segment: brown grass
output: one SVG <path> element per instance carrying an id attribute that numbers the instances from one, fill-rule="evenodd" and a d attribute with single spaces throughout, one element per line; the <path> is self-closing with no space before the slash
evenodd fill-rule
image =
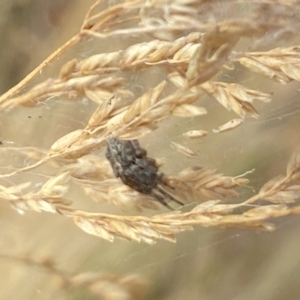
<path id="1" fill-rule="evenodd" d="M 166 175 L 166 179 L 175 189 L 172 194 L 185 203 L 195 203 L 195 207 L 187 206 L 188 211 L 178 210 L 174 212 L 158 213 L 148 216 L 141 214 L 144 208 L 159 210 L 161 206 L 150 197 L 134 191 L 115 178 L 106 159 L 96 151 L 103 149 L 108 138 L 134 139 L 140 138 L 160 128 L 163 119 L 167 122 L 174 116 L 186 120 L 207 114 L 208 109 L 198 101 L 208 95 L 227 110 L 235 113 L 238 118 L 232 119 L 233 114 L 228 114 L 228 121 L 213 132 L 220 133 L 230 129 L 234 130 L 245 121 L 246 117 L 259 118 L 259 113 L 255 106 L 256 101 L 270 102 L 272 97 L 270 93 L 248 88 L 235 82 L 225 82 L 223 75 L 239 67 L 244 67 L 250 72 L 264 76 L 280 84 L 300 80 L 300 48 L 296 45 L 271 49 L 277 38 L 287 35 L 292 42 L 300 29 L 300 9 L 288 1 L 223 1 L 229 13 L 224 12 L 218 1 L 147 1 L 123 1 L 99 12 L 100 1 L 96 1 L 87 13 L 80 31 L 16 86 L 0 97 L 0 109 L 5 112 L 21 109 L 33 108 L 57 98 L 75 102 L 85 97 L 94 103 L 94 110 L 85 125 L 62 136 L 47 149 L 28 147 L 13 148 L 6 146 L 0 151 L 14 151 L 30 160 L 30 165 L 22 167 L 12 165 L 0 175 L 1 180 L 11 180 L 21 174 L 33 174 L 46 178 L 41 187 L 36 188 L 28 179 L 21 183 L 4 184 L 0 186 L 0 197 L 19 211 L 29 210 L 54 213 L 70 219 L 80 228 L 90 234 L 112 241 L 117 237 L 151 244 L 160 239 L 175 242 L 177 233 L 192 230 L 195 226 L 234 227 L 271 231 L 275 229 L 270 219 L 300 214 L 300 207 L 297 201 L 300 194 L 300 151 L 295 152 L 288 163 L 285 175 L 272 178 L 247 199 L 239 198 L 239 192 L 252 182 L 242 176 L 226 176 L 214 170 L 196 165 L 184 169 L 176 174 Z M 55 77 L 33 85 L 29 82 L 50 63 L 75 46 L 85 44 L 92 37 L 107 43 L 111 37 L 127 39 L 127 46 L 117 51 L 97 53 L 83 59 L 78 55 L 65 63 Z M 89 198 L 98 202 L 110 203 L 126 208 L 133 207 L 141 213 L 128 216 L 109 213 L 93 212 L 77 209 L 69 197 L 69 187 L 79 189 Z M 130 85 L 129 77 L 133 72 L 140 74 L 156 67 L 162 78 L 149 81 L 150 86 L 140 95 Z M 97 275 L 83 279 L 65 278 L 59 275 L 67 285 L 83 285 L 99 297 L 105 293 L 97 286 L 100 279 L 103 289 L 107 287 L 103 282 L 111 280 Z M 182 135 L 186 138 L 201 138 L 212 133 L 199 127 L 191 128 Z M 172 147 L 183 155 L 193 158 L 198 154 L 186 145 L 171 142 Z M 257 42 L 248 51 L 241 50 L 241 44 L 250 37 Z M 242 16 L 234 13 L 243 6 L 251 3 L 251 9 Z M 109 284 L 115 285 L 112 290 L 125 288 L 120 283 L 123 279 L 115 278 Z M 41 263 L 43 267 L 53 270 L 52 265 Z M 132 291 L 132 299 L 140 299 L 142 295 L 135 295 Z M 36 261 L 26 260 L 30 264 Z"/>
<path id="2" fill-rule="evenodd" d="M 75 274 L 71 274 L 57 267 L 56 262 L 50 256 L 44 256 L 32 258 L 27 255 L 18 256 L 8 255 L 1 255 L 0 259 L 10 260 L 16 263 L 22 263 L 29 267 L 37 267 L 53 276 L 57 287 L 63 290 L 70 292 L 73 290 L 80 289 L 86 290 L 89 294 L 97 298 L 110 300 L 123 299 L 126 297 L 129 299 L 142 299 L 144 296 L 147 283 L 137 275 L 125 275 L 125 276 L 114 274 L 105 274 L 93 272 L 88 272 Z"/>

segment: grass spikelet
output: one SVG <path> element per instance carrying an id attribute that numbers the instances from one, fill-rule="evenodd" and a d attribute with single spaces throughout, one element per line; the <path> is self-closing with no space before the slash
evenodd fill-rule
<path id="1" fill-rule="evenodd" d="M 53 258 L 48 255 L 43 255 L 32 257 L 28 255 L 5 255 L 1 254 L 0 257 L 3 260 L 7 260 L 16 263 L 25 265 L 29 268 L 32 268 L 31 272 L 36 272 L 41 271 L 46 272 L 50 276 L 54 278 L 56 282 L 56 287 L 66 291 L 81 289 L 85 290 L 87 294 L 96 299 L 106 299 L 111 300 L 115 299 L 120 300 L 125 298 L 137 300 L 144 296 L 144 292 L 148 285 L 147 281 L 140 276 L 135 274 L 130 275 L 126 275 L 98 272 L 84 272 L 72 273 L 61 268 L 58 265 Z"/>
<path id="2" fill-rule="evenodd" d="M 190 243 L 183 238 L 175 252 L 169 250 L 163 241 L 175 243 L 179 235 L 183 236 L 199 227 L 214 228 L 214 233 L 223 228 L 241 228 L 249 230 L 274 231 L 281 217 L 300 216 L 300 158 L 295 131 L 296 118 L 286 121 L 285 117 L 296 116 L 299 108 L 294 100 L 300 76 L 299 32 L 300 28 L 300 7 L 298 1 L 272 0 L 265 1 L 133 0 L 107 1 L 94 1 L 87 12 L 75 35 L 57 49 L 18 84 L 0 96 L 0 110 L 2 115 L 0 155 L 1 159 L 0 198 L 21 214 L 31 210 L 52 218 L 47 232 L 33 229 L 47 238 L 46 243 L 29 244 L 34 250 L 39 247 L 50 247 L 51 238 L 62 236 L 63 244 L 52 248 L 64 259 L 58 263 L 51 257 L 4 255 L 0 257 L 39 268 L 58 279 L 61 289 L 67 292 L 80 288 L 88 296 L 74 295 L 79 298 L 92 297 L 96 299 L 139 300 L 145 299 L 145 281 L 138 275 L 124 275 L 99 272 L 102 258 L 113 257 L 113 264 L 103 261 L 109 269 L 121 269 L 136 259 L 142 272 L 155 268 L 162 270 L 166 279 L 169 274 L 160 261 L 170 261 L 184 265 L 184 254 L 195 253 L 193 260 L 203 250 L 202 243 L 211 234 L 199 235 Z M 114 171 L 105 154 L 106 144 L 114 138 L 124 140 L 138 139 L 142 148 L 114 149 Z M 97 271 L 70 272 L 60 268 L 75 256 L 83 260 L 85 269 L 91 262 Z M 172 280 L 172 294 L 166 294 L 164 281 L 159 278 L 160 290 L 166 299 L 180 297 L 182 294 L 173 275 Z M 154 247 L 123 249 L 122 239 L 131 242 L 134 248 L 135 242 L 148 244 L 161 243 Z M 152 261 L 138 259 L 157 249 L 167 250 L 152 256 Z M 68 223 L 75 232 L 65 231 L 64 222 L 58 223 L 53 215 Z M 293 153 L 285 168 L 282 164 L 288 153 Z M 267 273 L 263 273 L 252 286 L 258 286 Z M 265 263 L 269 275 L 273 273 L 272 264 Z M 29 241 L 26 236 L 20 243 L 25 248 Z M 93 249 L 97 262 L 88 259 Z M 14 222 L 9 213 L 2 215 L 9 220 Z M 88 248 L 95 240 L 98 248 Z M 283 90 L 282 84 L 288 84 L 289 91 Z M 115 265 L 116 254 L 122 263 Z M 8 224 L 16 230 L 23 226 Z M 35 213 L 25 215 L 33 220 Z M 184 274 L 193 274 L 190 267 Z M 226 240 L 237 236 L 230 233 Z M 129 178 L 139 184 L 129 184 Z M 171 252 L 177 254 L 175 259 L 170 256 Z M 115 242 L 114 247 L 104 241 Z M 157 297 L 157 290 L 149 297 Z M 35 288 L 40 294 L 40 286 Z"/>
<path id="3" fill-rule="evenodd" d="M 213 96 L 223 106 L 228 110 L 232 110 L 242 118 L 248 115 L 258 118 L 258 112 L 254 106 L 255 100 L 270 102 L 270 95 L 238 84 L 212 80 L 212 77 L 218 75 L 229 62 L 238 62 L 250 67 L 256 66 L 265 75 L 282 83 L 298 79 L 297 70 L 299 62 L 298 46 L 278 48 L 263 52 L 234 52 L 234 47 L 240 38 L 250 36 L 261 36 L 265 28 L 263 23 L 257 22 L 257 29 L 251 26 L 251 18 L 258 18 L 255 14 L 239 25 L 233 20 L 217 20 L 217 26 L 200 22 L 199 13 L 210 9 L 206 4 L 194 1 L 185 3 L 172 3 L 161 1 L 150 2 L 147 11 L 143 1 L 125 1 L 100 12 L 96 12 L 100 2 L 95 2 L 87 14 L 79 33 L 54 55 L 58 56 L 78 42 L 84 42 L 84 35 L 93 36 L 98 39 L 103 39 L 113 36 L 150 33 L 157 37 L 141 43 L 133 43 L 120 50 L 107 53 L 98 53 L 85 58 L 72 58 L 62 66 L 56 78 L 47 80 L 14 97 L 14 90 L 1 97 L 0 105 L 2 109 L 24 106 L 32 107 L 39 103 L 55 96 L 71 99 L 87 97 L 97 105 L 85 127 L 71 131 L 53 143 L 52 147 L 31 165 L 0 176 L 4 179 L 56 160 L 59 170 L 57 180 L 62 172 L 69 171 L 73 182 L 81 187 L 94 200 L 115 203 L 122 206 L 133 198 L 136 208 L 156 206 L 143 204 L 136 198 L 146 199 L 114 180 L 105 163 L 89 153 L 102 148 L 107 139 L 113 136 L 125 139 L 135 139 L 159 128 L 158 122 L 172 115 L 179 117 L 189 118 L 207 113 L 206 108 L 193 104 L 206 94 Z M 221 175 L 205 168 L 201 169 L 196 167 L 183 171 L 182 175 L 165 177 L 177 186 L 175 191 L 191 198 L 211 200 L 237 196 L 235 188 L 241 184 L 247 183 L 245 179 L 235 179 Z M 166 74 L 171 83 L 165 79 L 138 96 L 126 86 L 125 73 L 161 66 L 166 67 Z M 262 188 L 259 195 L 275 202 L 291 202 L 297 194 L 297 185 L 289 185 L 286 178 L 281 181 L 271 181 Z M 51 203 L 50 199 L 61 198 L 66 193 L 65 186 L 54 183 L 50 180 L 39 192 Z M 166 23 L 161 16 L 161 31 L 157 33 L 157 26 L 152 24 L 153 20 L 148 14 L 153 8 L 159 11 L 168 4 L 169 17 L 174 23 Z M 185 146 L 171 142 L 175 150 L 194 158 L 197 154 Z M 219 127 L 218 132 L 233 129 L 242 123 L 242 119 L 235 119 Z M 298 173 L 292 165 L 297 164 L 297 158 L 295 163 L 290 163 L 287 172 L 291 178 L 296 179 Z M 203 131 L 190 131 L 185 136 L 196 137 L 207 134 Z M 75 162 L 58 162 L 58 158 L 75 159 Z M 192 175 L 189 182 L 184 178 L 190 171 Z M 119 197 L 112 196 L 114 188 L 118 193 Z M 97 184 L 92 183 L 96 178 L 101 181 Z M 113 183 L 113 189 L 108 188 L 108 183 Z M 280 186 L 284 190 L 274 192 Z"/>

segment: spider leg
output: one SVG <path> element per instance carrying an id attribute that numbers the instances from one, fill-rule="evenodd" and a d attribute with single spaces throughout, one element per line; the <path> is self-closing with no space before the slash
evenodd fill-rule
<path id="1" fill-rule="evenodd" d="M 105 154 L 106 158 L 110 161 L 111 161 L 111 157 L 112 157 L 111 151 L 109 146 L 107 146 Z"/>
<path id="2" fill-rule="evenodd" d="M 175 188 L 167 182 L 164 178 L 164 173 L 160 173 L 159 175 L 158 173 L 157 179 L 158 177 L 157 181 L 162 184 L 168 187 L 173 189 L 174 190 Z"/>
<path id="3" fill-rule="evenodd" d="M 134 152 L 136 157 L 139 158 L 144 158 L 148 155 L 147 154 L 146 150 L 140 147 L 138 140 L 132 140 L 130 141 Z"/>
<path id="4" fill-rule="evenodd" d="M 157 169 L 158 169 L 155 159 L 147 157 L 145 158 L 148 164 L 156 168 Z"/>
<path id="5" fill-rule="evenodd" d="M 160 203 L 166 207 L 171 210 L 174 210 L 171 206 L 170 207 L 166 201 L 165 201 L 163 197 L 159 195 L 152 192 L 151 191 L 150 195 L 160 202 Z"/>
<path id="6" fill-rule="evenodd" d="M 173 201 L 181 205 L 185 205 L 183 203 L 175 198 L 170 194 L 168 193 L 164 190 L 158 186 L 156 186 L 155 189 L 157 189 L 160 193 L 168 198 Z"/>

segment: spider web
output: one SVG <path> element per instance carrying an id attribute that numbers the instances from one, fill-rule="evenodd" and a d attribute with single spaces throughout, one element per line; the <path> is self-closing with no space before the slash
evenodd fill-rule
<path id="1" fill-rule="evenodd" d="M 246 231 L 241 229 L 207 228 L 196 227 L 194 231 L 179 234 L 175 244 L 159 240 L 155 245 L 139 244 L 118 239 L 113 244 L 83 233 L 68 220 L 56 215 L 27 212 L 21 217 L 4 202 L 1 204 L 1 252 L 19 255 L 25 252 L 33 256 L 47 254 L 54 258 L 59 268 L 76 272 L 90 271 L 118 274 L 137 274 L 148 281 L 149 285 L 146 299 L 237 299 L 241 300 L 264 299 L 298 299 L 298 277 L 300 262 L 298 251 L 300 240 L 299 235 L 300 223 L 297 217 L 284 220 L 276 220 L 277 230 L 273 233 Z M 187 141 L 182 136 L 182 132 L 202 126 L 212 130 L 234 117 L 210 98 L 205 98 L 201 104 L 209 109 L 209 115 L 182 121 L 174 117 L 164 121 L 158 129 L 140 140 L 152 157 L 166 159 L 162 169 L 166 173 L 178 172 L 188 166 L 199 165 L 217 169 L 222 173 L 234 176 L 255 169 L 249 176 L 251 186 L 241 191 L 240 202 L 259 189 L 265 181 L 284 172 L 288 158 L 293 150 L 299 146 L 299 84 L 294 83 L 286 86 L 277 85 L 253 75 L 246 75 L 241 83 L 258 90 L 264 85 L 265 92 L 271 91 L 274 96 L 271 104 L 258 104 L 257 108 L 261 115 L 259 119 L 246 119 L 243 126 L 221 134 L 211 134 L 204 139 Z M 33 147 L 46 150 L 59 138 L 72 131 L 84 127 L 95 107 L 94 103 L 87 99 L 71 102 L 58 98 L 51 98 L 34 108 L 19 107 L 8 113 L 1 113 L 1 140 L 3 144 L 0 159 L 3 172 L 11 168 L 20 168 L 32 163 L 31 159 L 18 150 Z M 61 292 L 49 279 L 49 275 L 36 268 L 31 269 L 18 263 L 0 260 L 2 270 L 9 270 L 0 274 L 0 298 L 7 299 L 63 299 L 81 297 L 79 292 Z M 73 186 L 69 195 L 79 209 L 98 212 L 125 213 L 112 206 L 93 202 L 79 189 Z M 30 180 L 37 189 L 46 179 L 33 171 L 3 180 L 1 184 L 9 186 Z M 194 159 L 182 156 L 169 146 L 172 141 L 185 144 L 199 155 Z M 132 74 L 134 91 L 145 91 L 144 79 Z M 97 50 L 98 44 L 90 42 L 82 52 L 84 57 Z M 104 158 L 104 148 L 95 153 Z M 87 299 L 94 299 L 85 295 Z"/>

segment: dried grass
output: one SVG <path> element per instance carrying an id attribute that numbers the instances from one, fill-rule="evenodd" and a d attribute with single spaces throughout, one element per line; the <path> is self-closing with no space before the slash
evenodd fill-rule
<path id="1" fill-rule="evenodd" d="M 55 279 L 56 286 L 65 291 L 68 292 L 75 290 L 81 289 L 85 291 L 92 297 L 96 299 L 119 300 L 126 299 L 130 299 L 134 300 L 143 299 L 147 285 L 147 282 L 138 275 L 126 275 L 106 274 L 99 272 L 85 272 L 73 274 L 58 267 L 56 262 L 49 256 L 31 257 L 27 255 L 0 255 L 1 259 L 11 260 L 12 262 L 25 264 L 29 267 L 40 268 L 45 271 Z"/>
<path id="2" fill-rule="evenodd" d="M 247 179 L 224 176 L 206 168 L 195 167 L 184 170 L 178 174 L 167 176 L 166 180 L 176 188 L 173 192 L 186 202 L 205 201 L 186 213 L 177 212 L 150 217 L 134 216 L 128 217 L 84 212 L 67 207 L 72 202 L 64 198 L 68 191 L 67 183 L 70 179 L 95 201 L 112 203 L 124 207 L 132 206 L 139 210 L 143 208 L 159 209 L 152 198 L 132 190 L 114 177 L 107 162 L 90 153 L 103 147 L 107 139 L 113 136 L 125 139 L 138 138 L 157 128 L 160 120 L 172 115 L 187 118 L 204 115 L 207 110 L 196 103 L 203 95 L 210 95 L 229 111 L 233 110 L 240 117 L 258 117 L 258 112 L 253 105 L 254 100 L 270 102 L 271 95 L 247 88 L 239 84 L 214 81 L 213 77 L 229 66 L 238 62 L 248 69 L 283 84 L 300 78 L 300 59 L 299 46 L 278 48 L 263 52 L 235 52 L 234 47 L 241 38 L 251 36 L 261 37 L 279 30 L 298 32 L 297 26 L 286 16 L 298 21 L 290 2 L 276 1 L 282 8 L 281 13 L 273 12 L 261 17 L 260 13 L 274 3 L 257 4 L 246 18 L 224 19 L 215 2 L 185 1 L 142 1 L 136 0 L 114 5 L 101 12 L 96 12 L 100 1 L 96 1 L 87 14 L 79 33 L 59 49 L 18 85 L 0 98 L 0 110 L 11 110 L 18 106 L 34 107 L 39 103 L 54 96 L 74 100 L 86 97 L 95 102 L 97 107 L 84 128 L 69 133 L 55 142 L 48 152 L 38 149 L 17 149 L 19 153 L 37 161 L 32 165 L 0 175 L 2 179 L 36 168 L 49 162 L 56 162 L 50 166 L 58 173 L 36 191 L 29 182 L 1 188 L 1 196 L 19 210 L 31 210 L 58 213 L 73 220 L 84 231 L 112 241 L 116 236 L 151 243 L 160 238 L 175 241 L 174 234 L 191 229 L 193 225 L 212 226 L 238 226 L 271 230 L 272 226 L 263 222 L 271 217 L 298 213 L 298 207 L 292 205 L 298 196 L 298 185 L 290 183 L 298 180 L 297 173 L 299 153 L 295 155 L 289 164 L 287 175 L 268 182 L 257 195 L 239 204 L 219 204 L 220 200 L 239 196 L 235 188 L 248 183 Z M 113 36 L 129 37 L 133 34 L 146 34 L 157 38 L 141 43 L 134 43 L 126 48 L 113 52 L 96 54 L 81 60 L 73 59 L 64 64 L 56 78 L 47 80 L 14 97 L 49 62 L 77 43 L 84 43 L 89 36 L 104 39 Z M 169 81 L 164 80 L 137 97 L 127 86 L 126 74 L 154 67 L 163 68 Z M 186 146 L 171 142 L 172 147 L 185 155 L 192 157 L 198 155 Z M 233 129 L 242 123 L 244 119 L 234 119 L 218 128 L 218 132 Z M 204 136 L 207 131 L 197 129 L 188 132 L 183 135 L 192 138 Z M 249 204 L 253 205 L 258 199 L 268 200 L 270 204 L 249 209 Z M 243 206 L 248 209 L 241 214 L 231 213 L 235 208 Z M 215 13 L 215 22 L 205 21 L 210 13 Z M 168 15 L 163 14 L 165 5 L 168 5 Z M 151 11 L 156 11 L 157 16 L 153 19 Z M 276 16 L 277 22 L 271 22 Z"/>
<path id="3" fill-rule="evenodd" d="M 134 139 L 142 137 L 158 128 L 161 120 L 174 116 L 189 119 L 207 114 L 207 109 L 198 103 L 205 95 L 215 99 L 222 110 L 232 111 L 239 117 L 234 119 L 228 114 L 228 122 L 211 131 L 220 133 L 234 129 L 243 123 L 246 117 L 259 118 L 259 113 L 255 106 L 256 101 L 271 102 L 271 95 L 233 82 L 223 82 L 222 73 L 231 71 L 239 64 L 250 71 L 282 84 L 300 80 L 300 46 L 296 45 L 261 51 L 255 50 L 275 43 L 277 38 L 286 34 L 297 36 L 300 28 L 300 7 L 298 1 L 223 1 L 223 6 L 216 1 L 125 0 L 102 11 L 97 11 L 101 1 L 96 1 L 87 13 L 80 31 L 47 59 L 15 87 L 0 97 L 0 109 L 5 112 L 24 107 L 29 109 L 56 98 L 74 102 L 85 97 L 95 104 L 95 108 L 84 127 L 70 132 L 57 140 L 47 150 L 31 147 L 1 147 L 1 154 L 14 153 L 27 159 L 31 164 L 22 168 L 12 164 L 0 176 L 6 184 L 0 185 L 0 197 L 21 213 L 27 210 L 57 214 L 69 219 L 85 232 L 112 242 L 117 238 L 152 244 L 159 240 L 175 242 L 177 233 L 193 230 L 195 226 L 212 227 L 234 227 L 268 231 L 276 229 L 271 219 L 300 214 L 299 198 L 300 194 L 300 151 L 295 152 L 288 163 L 286 173 L 270 180 L 263 185 L 258 192 L 247 199 L 241 200 L 239 192 L 252 182 L 243 176 L 227 176 L 208 168 L 197 166 L 189 167 L 175 174 L 165 175 L 164 180 L 170 187 L 163 188 L 186 204 L 194 204 L 172 212 L 160 213 L 161 205 L 151 197 L 133 190 L 115 177 L 107 160 L 98 153 L 91 153 L 103 148 L 108 138 Z M 58 279 L 62 289 L 82 288 L 99 299 L 143 299 L 146 283 L 136 275 L 121 276 L 113 274 L 87 273 L 71 274 L 58 268 L 52 259 L 2 255 L 1 257 L 43 268 Z M 112 37 L 120 37 L 128 42 L 126 47 L 107 53 L 98 53 L 82 59 L 80 55 L 66 62 L 54 78 L 50 78 L 33 86 L 29 84 L 46 66 L 77 44 L 84 44 L 91 37 L 105 41 Z M 69 198 L 69 189 L 75 186 L 93 201 L 112 204 L 124 209 L 133 208 L 140 213 L 129 216 L 78 210 Z M 138 95 L 130 86 L 129 78 L 132 72 L 139 73 L 156 67 L 162 75 L 161 83 L 156 80 L 150 81 L 150 87 Z M 198 154 L 187 146 L 189 140 L 203 137 L 210 132 L 198 127 L 182 133 L 188 142 L 183 144 L 171 142 L 171 147 L 191 160 Z M 48 179 L 39 187 L 28 181 L 16 184 L 9 180 L 19 174 L 29 174 L 30 169 L 36 175 Z M 249 37 L 256 42 L 244 51 L 237 51 L 237 44 Z M 243 4 L 252 5 L 247 14 L 239 10 Z M 157 210 L 155 214 L 148 216 L 143 215 L 143 209 Z M 231 15 L 230 10 L 241 13 L 238 17 Z"/>
<path id="4" fill-rule="evenodd" d="M 235 47 L 242 38 L 256 38 L 260 43 L 274 41 L 277 36 L 287 33 L 298 34 L 300 25 L 298 8 L 287 1 L 269 1 L 253 4 L 253 8 L 243 19 L 224 15 L 217 1 L 169 1 L 165 0 L 147 1 L 136 0 L 114 5 L 101 12 L 96 11 L 100 1 L 96 1 L 87 14 L 79 33 L 54 53 L 23 81 L 0 98 L 0 109 L 6 111 L 22 106 L 33 107 L 45 100 L 50 101 L 53 96 L 73 101 L 86 97 L 98 105 L 84 128 L 75 130 L 60 138 L 47 150 L 23 148 L 13 150 L 35 161 L 32 165 L 1 174 L 0 178 L 7 178 L 31 170 L 50 162 L 56 162 L 50 166 L 57 175 L 53 176 L 39 189 L 35 189 L 29 182 L 8 186 L 0 186 L 0 196 L 20 211 L 28 210 L 52 212 L 71 219 L 75 224 L 88 233 L 112 241 L 116 237 L 152 243 L 159 239 L 175 241 L 175 234 L 193 229 L 194 225 L 228 227 L 240 227 L 252 229 L 273 230 L 274 226 L 266 221 L 270 219 L 299 213 L 299 206 L 294 202 L 299 196 L 299 181 L 300 155 L 297 151 L 288 164 L 287 174 L 267 182 L 256 195 L 237 204 L 220 203 L 220 201 L 238 196 L 236 189 L 248 183 L 246 178 L 225 176 L 207 168 L 193 167 L 173 175 L 166 176 L 166 180 L 175 188 L 172 193 L 186 203 L 195 202 L 200 203 L 188 212 L 175 212 L 150 216 L 126 216 L 79 211 L 72 207 L 67 197 L 67 184 L 70 180 L 95 201 L 112 203 L 125 207 L 131 205 L 140 211 L 144 208 L 160 209 L 152 198 L 132 190 L 114 177 L 106 160 L 90 152 L 103 148 L 108 138 L 135 139 L 143 136 L 159 127 L 160 121 L 172 115 L 184 118 L 190 118 L 208 113 L 198 102 L 203 95 L 214 97 L 226 110 L 235 112 L 240 118 L 234 119 L 219 127 L 218 132 L 232 129 L 241 124 L 246 116 L 258 118 L 259 114 L 253 103 L 257 100 L 267 102 L 271 100 L 271 95 L 233 83 L 222 82 L 214 77 L 238 63 L 249 69 L 282 84 L 300 79 L 300 65 L 299 46 L 278 48 L 263 52 L 236 52 Z M 49 63 L 77 43 L 83 43 L 91 36 L 97 39 L 106 39 L 113 36 L 128 38 L 134 34 L 141 39 L 146 32 L 151 39 L 141 43 L 133 43 L 125 49 L 108 53 L 99 53 L 83 59 L 75 58 L 64 64 L 56 78 L 48 79 L 24 91 L 29 81 Z M 128 88 L 128 74 L 154 67 L 162 68 L 165 73 L 165 79 L 149 88 L 139 96 Z M 187 138 L 203 137 L 208 132 L 197 128 L 184 133 Z M 173 142 L 172 146 L 184 155 L 193 156 L 197 155 L 187 147 Z M 253 2 L 245 1 L 224 1 L 229 6 Z M 275 2 L 281 9 L 261 15 L 267 9 L 271 10 Z M 264 205 L 259 204 L 261 199 L 268 202 Z"/>
<path id="5" fill-rule="evenodd" d="M 165 239 L 169 241 L 176 241 L 174 234 L 184 231 L 193 229 L 194 225 L 228 227 L 239 227 L 271 231 L 275 227 L 270 223 L 264 222 L 268 219 L 300 213 L 300 206 L 293 205 L 300 194 L 300 187 L 298 183 L 300 178 L 300 152 L 296 152 L 290 159 L 285 176 L 279 176 L 269 181 L 260 189 L 259 193 L 241 203 L 235 204 L 220 204 L 220 200 L 209 200 L 198 205 L 189 212 L 185 213 L 177 211 L 172 213 L 158 214 L 151 217 L 135 216 L 123 216 L 79 211 L 67 206 L 69 202 L 63 197 L 67 192 L 67 183 L 69 179 L 69 171 L 50 179 L 36 192 L 24 192 L 30 186 L 29 182 L 5 188 L 1 186 L 0 198 L 9 201 L 14 208 L 20 211 L 29 210 L 40 212 L 44 211 L 52 213 L 57 213 L 72 219 L 74 223 L 87 233 L 112 241 L 116 236 L 140 242 L 153 243 L 158 239 Z M 210 170 L 195 167 L 183 171 L 176 176 L 168 176 L 167 180 L 180 192 L 184 195 L 183 199 L 187 200 L 190 196 L 199 199 L 219 199 L 238 196 L 233 188 L 248 183 L 247 179 L 240 177 L 234 178 L 221 175 Z M 92 181 L 84 183 L 87 194 L 95 193 L 105 201 L 114 201 L 115 197 L 125 203 L 132 198 L 127 195 L 128 187 L 118 190 L 120 183 L 115 180 L 108 182 L 104 180 L 98 185 L 92 185 Z M 246 211 L 242 213 L 235 213 L 234 209 L 243 207 Z M 261 199 L 266 200 L 269 204 L 263 205 L 255 204 Z M 142 195 L 140 200 L 147 205 L 149 200 Z"/>

